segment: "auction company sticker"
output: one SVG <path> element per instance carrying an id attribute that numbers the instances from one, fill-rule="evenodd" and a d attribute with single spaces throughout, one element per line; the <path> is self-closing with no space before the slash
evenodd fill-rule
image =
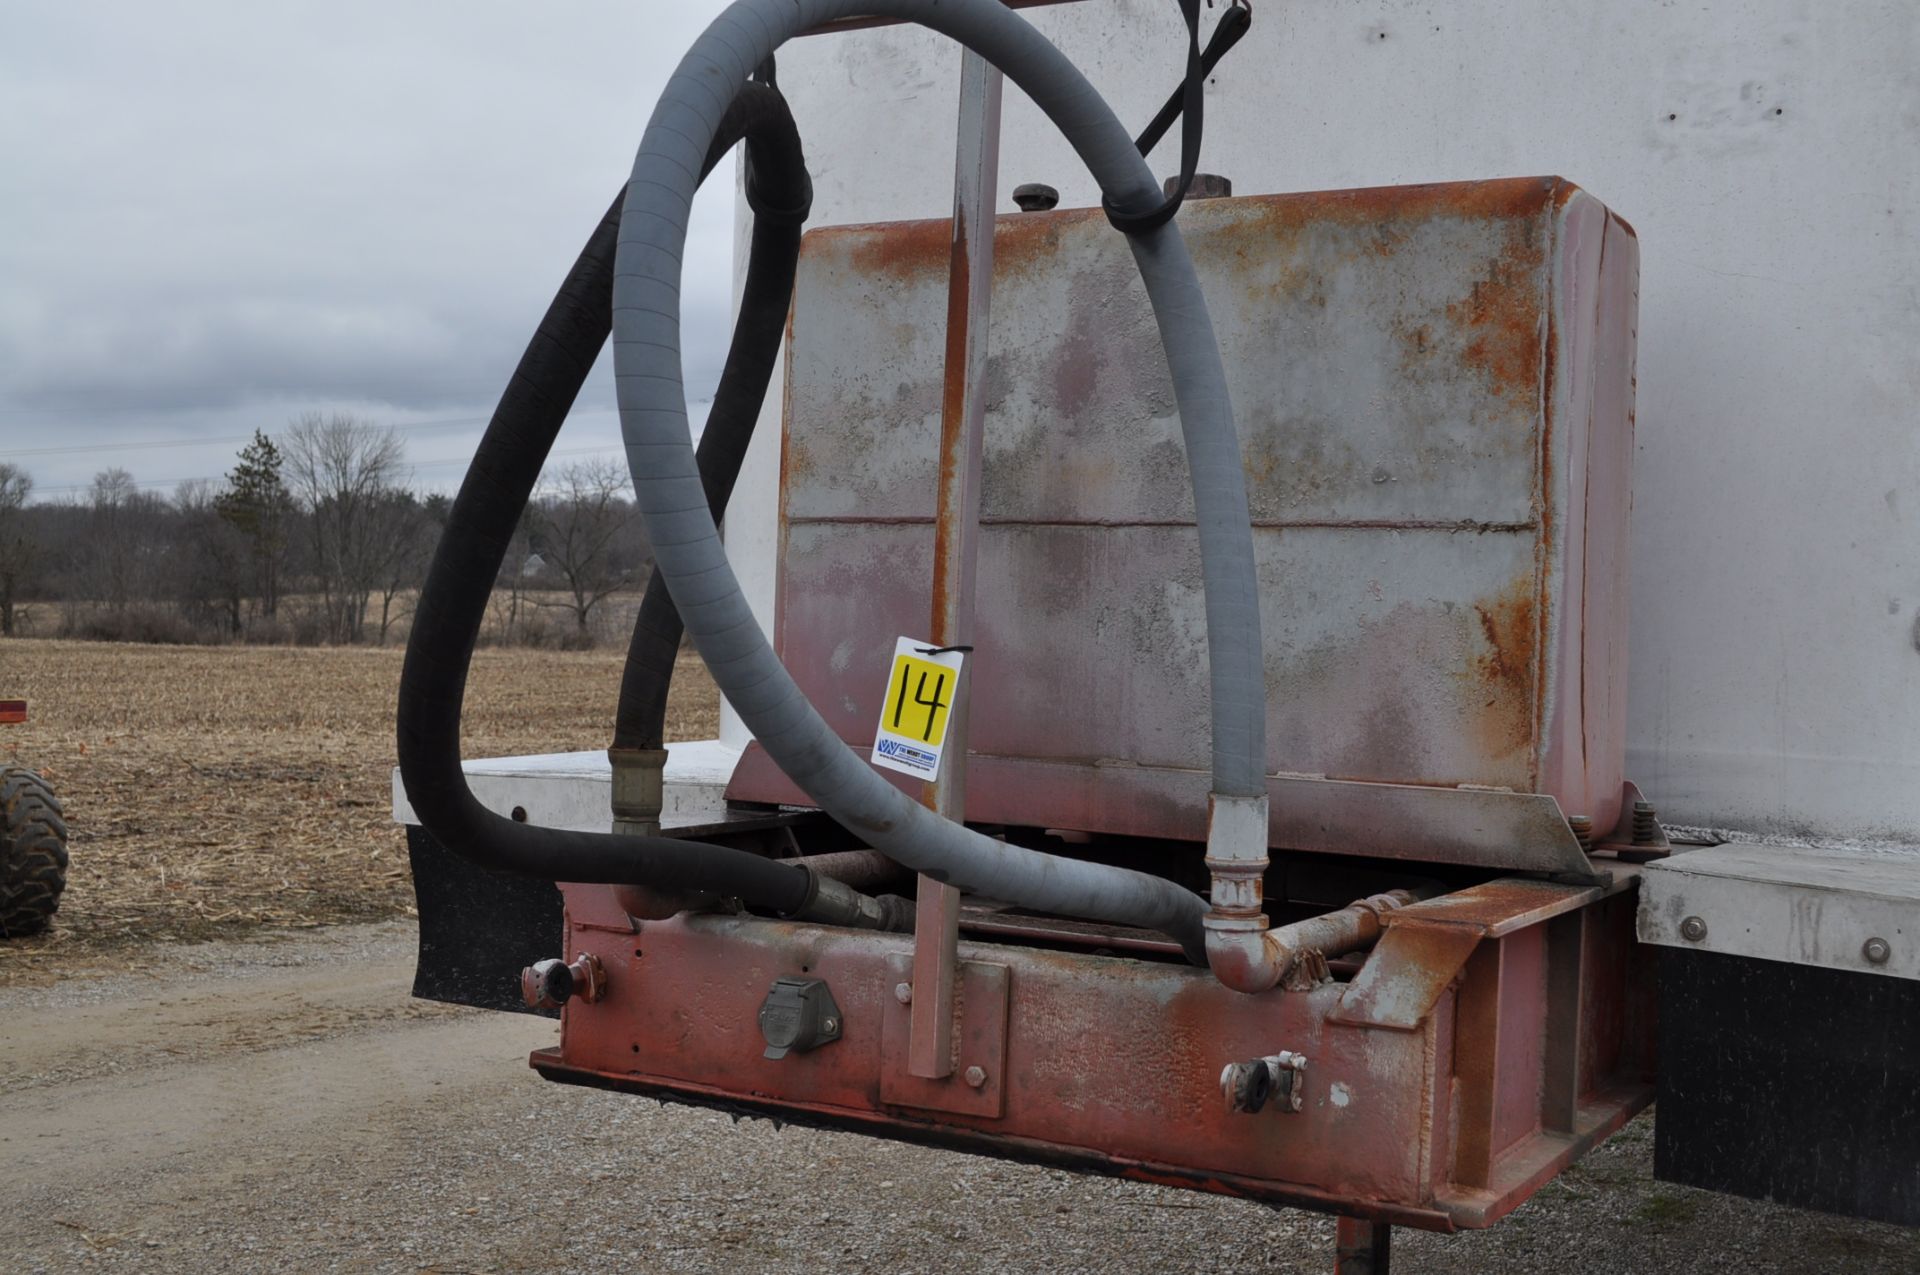
<path id="1" fill-rule="evenodd" d="M 898 638 L 871 759 L 875 765 L 931 781 L 937 777 L 964 654 L 956 650 L 934 650 L 929 643 L 903 637 Z"/>

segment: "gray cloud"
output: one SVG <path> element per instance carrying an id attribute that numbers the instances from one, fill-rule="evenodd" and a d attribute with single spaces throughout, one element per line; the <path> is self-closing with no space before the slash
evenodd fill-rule
<path id="1" fill-rule="evenodd" d="M 231 462 L 231 445 L 144 452 L 127 444 L 279 428 L 298 409 L 346 405 L 391 423 L 485 414 L 577 249 L 623 178 L 654 97 L 681 51 L 721 3 L 679 4 L 338 3 L 11 6 L 0 20 L 0 151 L 8 167 L 0 244 L 0 460 L 16 455 L 48 491 L 82 482 L 105 463 L 123 464 L 145 481 L 219 473 Z M 689 390 L 699 396 L 716 379 L 728 328 L 733 200 L 724 170 L 703 194 L 691 229 L 685 291 Z M 582 397 L 580 430 L 611 445 L 611 383 L 604 361 Z M 409 435 L 416 461 L 470 450 L 475 431 Z M 422 479 L 443 486 L 458 469 L 422 466 Z M 22 450 L 105 444 L 97 455 Z"/>

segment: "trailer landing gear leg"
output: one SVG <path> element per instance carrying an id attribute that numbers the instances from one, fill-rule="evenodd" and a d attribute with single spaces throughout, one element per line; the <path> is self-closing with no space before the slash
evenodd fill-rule
<path id="1" fill-rule="evenodd" d="M 1341 1216 L 1337 1218 L 1335 1275 L 1389 1275 L 1390 1265 L 1391 1227 L 1388 1223 Z"/>

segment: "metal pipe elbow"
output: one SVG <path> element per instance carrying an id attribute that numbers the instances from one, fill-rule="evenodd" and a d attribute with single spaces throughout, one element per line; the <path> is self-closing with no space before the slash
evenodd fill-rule
<path id="1" fill-rule="evenodd" d="M 1248 918 L 1222 916 L 1210 911 L 1205 920 L 1205 943 L 1208 966 L 1218 980 L 1229 989 L 1249 995 L 1263 993 L 1277 986 L 1292 968 L 1299 953 L 1284 945 L 1263 914 Z"/>
<path id="2" fill-rule="evenodd" d="M 1246 994 L 1263 993 L 1287 981 L 1304 954 L 1316 952 L 1328 958 L 1371 945 L 1382 933 L 1384 913 L 1414 902 L 1424 891 L 1399 889 L 1361 899 L 1343 908 L 1273 929 L 1263 910 L 1263 879 L 1270 862 L 1267 847 L 1267 797 L 1237 798 L 1215 794 L 1211 799 L 1206 861 L 1212 880 L 1211 904 L 1203 920 L 1207 965 L 1223 985 Z"/>
<path id="3" fill-rule="evenodd" d="M 1263 879 L 1268 866 L 1268 796 L 1236 797 L 1217 793 L 1210 795 L 1206 864 L 1211 877 L 1211 906 L 1203 919 L 1207 965 L 1223 985 L 1245 994 L 1257 994 L 1274 988 L 1292 966 L 1296 954 L 1283 946 L 1263 911 Z"/>

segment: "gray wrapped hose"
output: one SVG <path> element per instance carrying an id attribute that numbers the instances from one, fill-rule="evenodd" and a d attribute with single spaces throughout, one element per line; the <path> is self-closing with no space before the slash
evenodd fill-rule
<path id="1" fill-rule="evenodd" d="M 727 699 L 780 767 L 833 817 L 903 864 L 954 885 L 1033 909 L 1148 928 L 1171 934 L 1198 960 L 1207 905 L 1199 896 L 1159 877 L 1010 846 L 935 815 L 896 790 L 834 735 L 782 667 L 739 589 L 704 497 L 687 421 L 679 339 L 681 253 L 701 159 L 728 103 L 756 66 L 789 38 L 838 17 L 876 15 L 917 22 L 960 41 L 996 66 L 1052 118 L 1117 208 L 1145 210 L 1159 205 L 1160 189 L 1126 131 L 1076 68 L 1032 27 L 996 0 L 739 0 L 719 16 L 682 59 L 653 112 L 634 164 L 621 220 L 614 291 L 613 340 L 620 417 L 637 496 L 660 569 L 691 636 Z M 1224 375 L 1205 301 L 1176 223 L 1129 238 L 1167 351 L 1188 456 L 1202 556 L 1210 657 L 1214 799 L 1264 803 L 1264 682 L 1253 550 L 1241 457 Z"/>

